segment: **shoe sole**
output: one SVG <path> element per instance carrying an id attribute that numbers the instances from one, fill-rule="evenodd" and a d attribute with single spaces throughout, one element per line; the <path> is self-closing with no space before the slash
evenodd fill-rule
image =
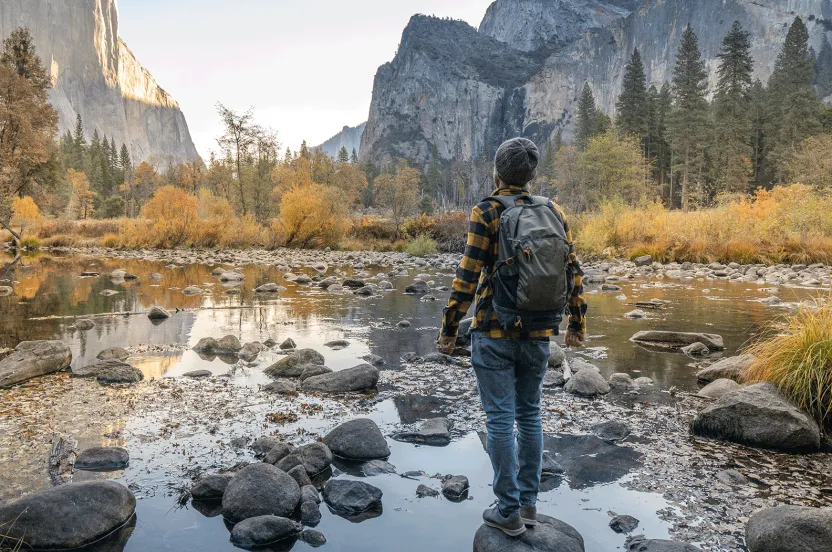
<path id="1" fill-rule="evenodd" d="M 505 533 L 507 535 L 512 537 L 516 537 L 521 535 L 526 532 L 526 528 L 524 525 L 522 528 L 514 530 L 508 529 L 498 524 L 492 522 L 484 521 L 487 526 L 498 529 Z"/>
<path id="2" fill-rule="evenodd" d="M 536 520 L 521 518 L 521 521 L 528 527 L 534 527 L 538 526 L 538 521 Z"/>

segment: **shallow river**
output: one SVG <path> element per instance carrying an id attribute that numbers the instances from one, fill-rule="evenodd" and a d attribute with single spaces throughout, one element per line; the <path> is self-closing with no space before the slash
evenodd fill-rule
<path id="1" fill-rule="evenodd" d="M 325 354 L 327 366 L 336 370 L 354 366 L 370 353 L 384 358 L 387 370 L 407 370 L 400 358 L 407 351 L 422 355 L 432 352 L 447 291 L 435 291 L 436 302 L 401 293 L 405 286 L 423 272 L 428 274 L 434 288 L 451 285 L 451 273 L 410 266 L 408 275 L 390 279 L 396 290 L 369 298 L 331 293 L 285 281 L 277 267 L 249 265 L 241 269 L 246 278 L 235 295 L 211 276 L 211 267 L 196 265 L 167 269 L 164 262 L 43 256 L 25 258 L 0 275 L 0 285 L 14 284 L 15 294 L 0 298 L 0 349 L 31 339 L 60 339 L 72 347 L 74 368 L 91 363 L 102 349 L 117 346 L 131 349 L 131 364 L 142 370 L 148 380 L 174 378 L 192 370 L 206 369 L 258 403 L 234 408 L 253 406 L 257 416 L 286 402 L 257 393 L 258 385 L 270 381 L 261 371 L 279 356 L 264 352 L 257 366 L 246 366 L 220 358 L 204 358 L 190 349 L 201 338 L 233 334 L 243 342 L 292 339 L 302 348 L 313 348 Z M 722 334 L 730 356 L 792 306 L 820 292 L 785 288 L 778 294 L 785 304 L 775 308 L 758 302 L 772 293 L 752 284 L 710 280 L 696 281 L 638 279 L 618 283 L 622 290 L 603 293 L 598 285 L 587 286 L 590 340 L 583 354 L 608 374 L 621 372 L 653 378 L 658 388 L 697 392 L 692 359 L 676 353 L 650 351 L 628 341 L 641 329 L 694 331 Z M 174 483 L 182 478 L 184 450 L 215 450 L 221 440 L 214 434 L 173 432 L 160 443 L 147 435 L 165 423 L 163 412 L 128 411 L 105 425 L 87 413 L 97 401 L 117 400 L 93 385 L 57 373 L 1 395 L 18 404 L 40 401 L 39 393 L 49 394 L 48 405 L 62 404 L 62 412 L 48 416 L 51 431 L 72 435 L 83 447 L 122 445 L 132 453 L 128 469 L 104 475 L 130 485 L 139 498 L 136 526 L 105 550 L 232 550 L 226 526 L 216 512 L 177 504 Z M 464 474 L 472 481 L 468 501 L 415 498 L 416 481 L 393 474 L 370 477 L 370 481 L 384 492 L 382 515 L 355 524 L 322 508 L 323 519 L 317 529 L 327 536 L 326 550 L 469 550 L 483 510 L 494 501 L 490 490 L 491 468 L 478 433 L 459 433 L 448 448 L 419 447 L 390 440 L 392 462 L 400 474 L 411 470 L 434 474 Z M 630 460 L 612 459 L 622 467 L 605 475 L 582 478 L 578 468 L 564 479 L 548 483 L 539 509 L 575 526 L 585 537 L 587 552 L 604 552 L 623 548 L 625 538 L 608 529 L 609 511 L 634 515 L 642 521 L 637 532 L 653 538 L 667 538 L 669 525 L 656 514 L 669 506 L 661 495 L 624 489 Z M 35 412 L 7 411 L 0 402 L 0 426 L 21 436 L 21 449 L 0 450 L 0 503 L 49 485 L 46 469 L 49 445 L 44 436 Z M 375 419 L 387 436 L 398 426 L 442 414 L 448 399 L 417 394 L 374 402 L 363 414 Z M 336 424 L 330 415 L 338 403 L 324 401 L 322 409 L 281 430 L 323 434 Z M 559 441 L 552 436 L 546 443 L 564 465 L 595 457 L 599 452 L 581 443 Z M 252 437 L 266 433 L 260 421 L 246 427 L 235 418 L 233 426 L 220 428 L 219 434 Z M 635 308 L 633 301 L 665 300 L 661 310 L 648 310 L 646 320 L 629 320 L 623 315 Z M 174 313 L 170 319 L 156 326 L 140 314 L 159 304 Z M 97 326 L 85 333 L 73 330 L 74 316 L 120 313 L 94 319 Z M 252 289 L 270 281 L 287 287 L 278 296 L 255 294 Z M 113 282 L 106 275 L 118 267 L 138 276 L 137 282 Z M 204 461 L 202 468 L 221 468 L 230 455 L 225 448 L 213 464 Z M 345 338 L 351 345 L 338 351 L 323 346 L 326 342 Z M 202 287 L 204 295 L 186 297 L 180 289 L 193 285 Z M 241 462 L 254 459 L 246 448 L 230 454 Z M 79 277 L 82 271 L 97 271 L 103 276 Z M 76 471 L 75 481 L 97 476 Z M 305 550 L 310 546 L 300 541 L 292 549 Z M 387 267 L 368 268 L 371 277 Z M 313 269 L 294 269 L 295 273 L 315 274 Z M 154 272 L 164 277 L 157 283 L 149 277 Z M 401 320 L 409 320 L 410 328 L 398 328 Z M 101 295 L 104 290 L 116 290 L 115 296 Z M 353 268 L 344 268 L 343 275 L 353 275 Z M 436 479 L 423 481 L 437 487 Z"/>

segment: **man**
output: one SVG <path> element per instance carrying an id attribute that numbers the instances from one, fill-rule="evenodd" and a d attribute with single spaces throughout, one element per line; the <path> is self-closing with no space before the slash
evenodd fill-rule
<path id="1" fill-rule="evenodd" d="M 454 349 L 459 326 L 473 300 L 476 306 L 472 328 L 472 360 L 487 421 L 487 449 L 494 471 L 493 490 L 499 501 L 496 506 L 483 513 L 485 524 L 500 529 L 510 536 L 518 536 L 537 523 L 536 501 L 540 483 L 543 446 L 540 406 L 542 384 L 550 355 L 549 338 L 558 334 L 558 325 L 565 310 L 570 312 L 565 344 L 572 347 L 582 346 L 586 335 L 586 305 L 582 296 L 582 272 L 574 251 L 571 233 L 560 208 L 544 198 L 533 198 L 526 187 L 536 176 L 540 153 L 534 143 L 524 138 L 515 138 L 501 145 L 495 156 L 494 180 L 497 188 L 493 195 L 474 207 L 470 219 L 466 250 L 456 275 L 450 300 L 444 311 L 439 350 L 449 355 Z M 514 257 L 531 257 L 537 245 L 527 240 L 516 256 L 506 259 L 507 253 L 501 259 L 500 244 L 524 242 L 524 235 L 505 240 L 500 225 L 502 215 L 528 208 L 536 203 L 546 206 L 537 208 L 536 215 L 551 222 L 552 228 L 536 235 L 561 236 L 560 244 L 553 242 L 552 247 L 563 247 L 562 254 L 546 258 L 545 264 L 553 271 L 548 280 L 569 281 L 570 286 L 563 285 L 563 300 L 556 315 L 534 319 L 526 317 L 527 311 L 514 311 L 495 304 L 495 288 L 500 293 L 509 277 L 500 274 L 524 261 Z M 517 452 L 515 448 L 514 424 L 518 425 Z M 547 302 L 546 296 L 538 294 L 538 302 Z M 546 266 L 537 268 L 545 272 Z"/>

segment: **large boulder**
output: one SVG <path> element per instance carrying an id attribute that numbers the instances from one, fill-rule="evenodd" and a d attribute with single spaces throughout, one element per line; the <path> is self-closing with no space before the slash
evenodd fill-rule
<path id="1" fill-rule="evenodd" d="M 545 515 L 538 515 L 538 526 L 529 529 L 519 537 L 510 537 L 498 529 L 482 525 L 474 536 L 473 552 L 500 552 L 510 550 L 514 552 L 584 552 L 584 542 L 582 536 L 571 526 L 563 522 Z"/>
<path id="2" fill-rule="evenodd" d="M 80 483 L 72 483 L 44 490 L 27 496 L 15 502 L 0 507 L 0 532 L 11 539 L 24 541 L 28 548 L 46 550 L 61 550 L 78 548 L 95 542 L 108 535 L 126 523 L 134 515 L 136 500 L 130 489 L 111 481 L 92 481 Z"/>
<path id="3" fill-rule="evenodd" d="M 236 355 L 242 348 L 242 346 L 237 338 L 231 335 L 227 335 L 219 340 L 210 337 L 202 338 L 198 342 L 192 349 L 199 353 L 218 355 Z"/>
<path id="4" fill-rule="evenodd" d="M 779 552 L 789 550 L 804 552 L 828 552 L 832 547 L 832 508 L 817 508 L 794 506 L 779 506 L 760 511 L 751 517 L 746 528 L 746 542 L 749 552 Z"/>
<path id="5" fill-rule="evenodd" d="M 229 476 L 218 474 L 212 474 L 201 478 L 191 489 L 191 495 L 195 500 L 212 501 L 217 501 L 221 500 L 224 494 L 230 480 Z"/>
<path id="6" fill-rule="evenodd" d="M 642 534 L 627 541 L 626 548 L 629 552 L 700 552 L 700 549 L 695 546 L 681 542 L 659 539 L 646 539 Z"/>
<path id="7" fill-rule="evenodd" d="M 755 358 L 751 355 L 746 354 L 723 359 L 703 369 L 696 373 L 697 381 L 708 383 L 721 379 L 729 379 L 743 384 L 745 370 L 754 362 Z"/>
<path id="8" fill-rule="evenodd" d="M 312 349 L 302 349 L 293 352 L 284 358 L 264 370 L 265 374 L 270 377 L 275 378 L 296 377 L 300 376 L 308 365 L 325 365 L 325 358 L 319 353 Z"/>
<path id="9" fill-rule="evenodd" d="M 0 388 L 7 387 L 33 378 L 62 370 L 70 366 L 72 359 L 71 349 L 59 341 L 25 341 L 20 343 L 10 355 L 0 361 Z"/>
<path id="10" fill-rule="evenodd" d="M 292 469 L 298 466 L 302 466 L 308 475 L 312 477 L 324 471 L 331 465 L 333 458 L 332 453 L 326 444 L 321 442 L 316 442 L 296 448 L 276 463 L 278 468 L 287 472 Z"/>
<path id="11" fill-rule="evenodd" d="M 697 396 L 705 398 L 715 399 L 719 399 L 730 393 L 741 389 L 740 384 L 731 379 L 726 379 L 722 378 L 712 382 L 699 391 Z"/>
<path id="12" fill-rule="evenodd" d="M 642 331 L 635 334 L 631 339 L 633 342 L 650 346 L 654 346 L 663 348 L 678 349 L 698 342 L 703 344 L 711 351 L 722 350 L 725 348 L 723 338 L 715 334 L 693 333 L 666 331 Z"/>
<path id="13" fill-rule="evenodd" d="M 101 351 L 96 357 L 97 359 L 102 360 L 112 360 L 125 361 L 129 357 L 130 353 L 126 350 L 120 347 L 112 347 Z"/>
<path id="14" fill-rule="evenodd" d="M 770 383 L 760 383 L 729 393 L 699 413 L 693 421 L 692 428 L 696 435 L 753 446 L 790 452 L 811 452 L 818 451 L 820 447 L 820 429 L 815 421 L 791 403 L 780 393 L 775 385 Z"/>
<path id="15" fill-rule="evenodd" d="M 353 368 L 309 377 L 303 381 L 301 388 L 305 391 L 315 391 L 331 393 L 341 393 L 362 391 L 373 388 L 377 385 L 380 374 L 378 369 L 368 364 L 363 364 Z"/>
<path id="16" fill-rule="evenodd" d="M 564 390 L 569 393 L 583 397 L 593 397 L 610 393 L 611 389 L 609 384 L 603 377 L 600 372 L 596 367 L 590 365 L 577 370 L 565 385 Z M 578 364 L 577 368 L 582 365 Z"/>
<path id="17" fill-rule="evenodd" d="M 334 479 L 327 482 L 323 492 L 323 498 L 326 503 L 337 515 L 352 516 L 363 513 L 378 504 L 381 500 L 383 494 L 381 490 L 369 484 L 359 481 Z"/>
<path id="18" fill-rule="evenodd" d="M 72 370 L 72 377 L 77 378 L 94 378 L 101 383 L 109 384 L 124 383 L 136 383 L 144 379 L 144 375 L 139 369 L 118 360 L 104 360 L 87 366 L 76 368 Z"/>
<path id="19" fill-rule="evenodd" d="M 298 536 L 303 530 L 301 525 L 289 519 L 272 515 L 265 515 L 247 519 L 235 525 L 231 532 L 230 540 L 235 546 L 247 549 L 265 547 L 286 539 Z"/>
<path id="20" fill-rule="evenodd" d="M 75 468 L 83 470 L 94 471 L 103 471 L 125 469 L 129 463 L 129 453 L 126 449 L 119 447 L 94 447 L 83 451 L 78 456 L 75 463 Z"/>
<path id="21" fill-rule="evenodd" d="M 447 418 L 442 417 L 424 420 L 417 429 L 396 434 L 393 439 L 404 442 L 434 446 L 445 446 L 449 444 L 451 440 L 451 436 L 450 432 L 451 424 Z"/>
<path id="22" fill-rule="evenodd" d="M 380 459 L 384 459 L 390 456 L 390 451 L 386 441 L 379 428 L 372 420 L 365 418 L 359 418 L 347 422 L 337 427 L 325 436 L 323 440 L 334 455 L 348 460 L 365 461 Z"/>
<path id="23" fill-rule="evenodd" d="M 266 515 L 275 515 L 281 517 L 286 517 L 292 515 L 300 499 L 300 489 L 296 481 L 285 472 L 270 464 L 264 463 L 258 463 L 247 466 L 241 470 L 232 478 L 224 492 L 222 502 L 222 516 L 234 524 L 248 518 Z"/>

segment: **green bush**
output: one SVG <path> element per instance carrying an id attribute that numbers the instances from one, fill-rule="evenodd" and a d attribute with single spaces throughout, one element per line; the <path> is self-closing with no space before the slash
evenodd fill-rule
<path id="1" fill-rule="evenodd" d="M 40 240 L 34 236 L 25 236 L 21 238 L 20 243 L 21 248 L 24 248 L 28 250 L 32 250 L 39 249 L 42 245 Z"/>
<path id="2" fill-rule="evenodd" d="M 406 245 L 405 250 L 406 253 L 413 256 L 418 256 L 420 257 L 437 254 L 438 250 L 436 241 L 427 236 L 423 235 L 413 239 Z"/>

